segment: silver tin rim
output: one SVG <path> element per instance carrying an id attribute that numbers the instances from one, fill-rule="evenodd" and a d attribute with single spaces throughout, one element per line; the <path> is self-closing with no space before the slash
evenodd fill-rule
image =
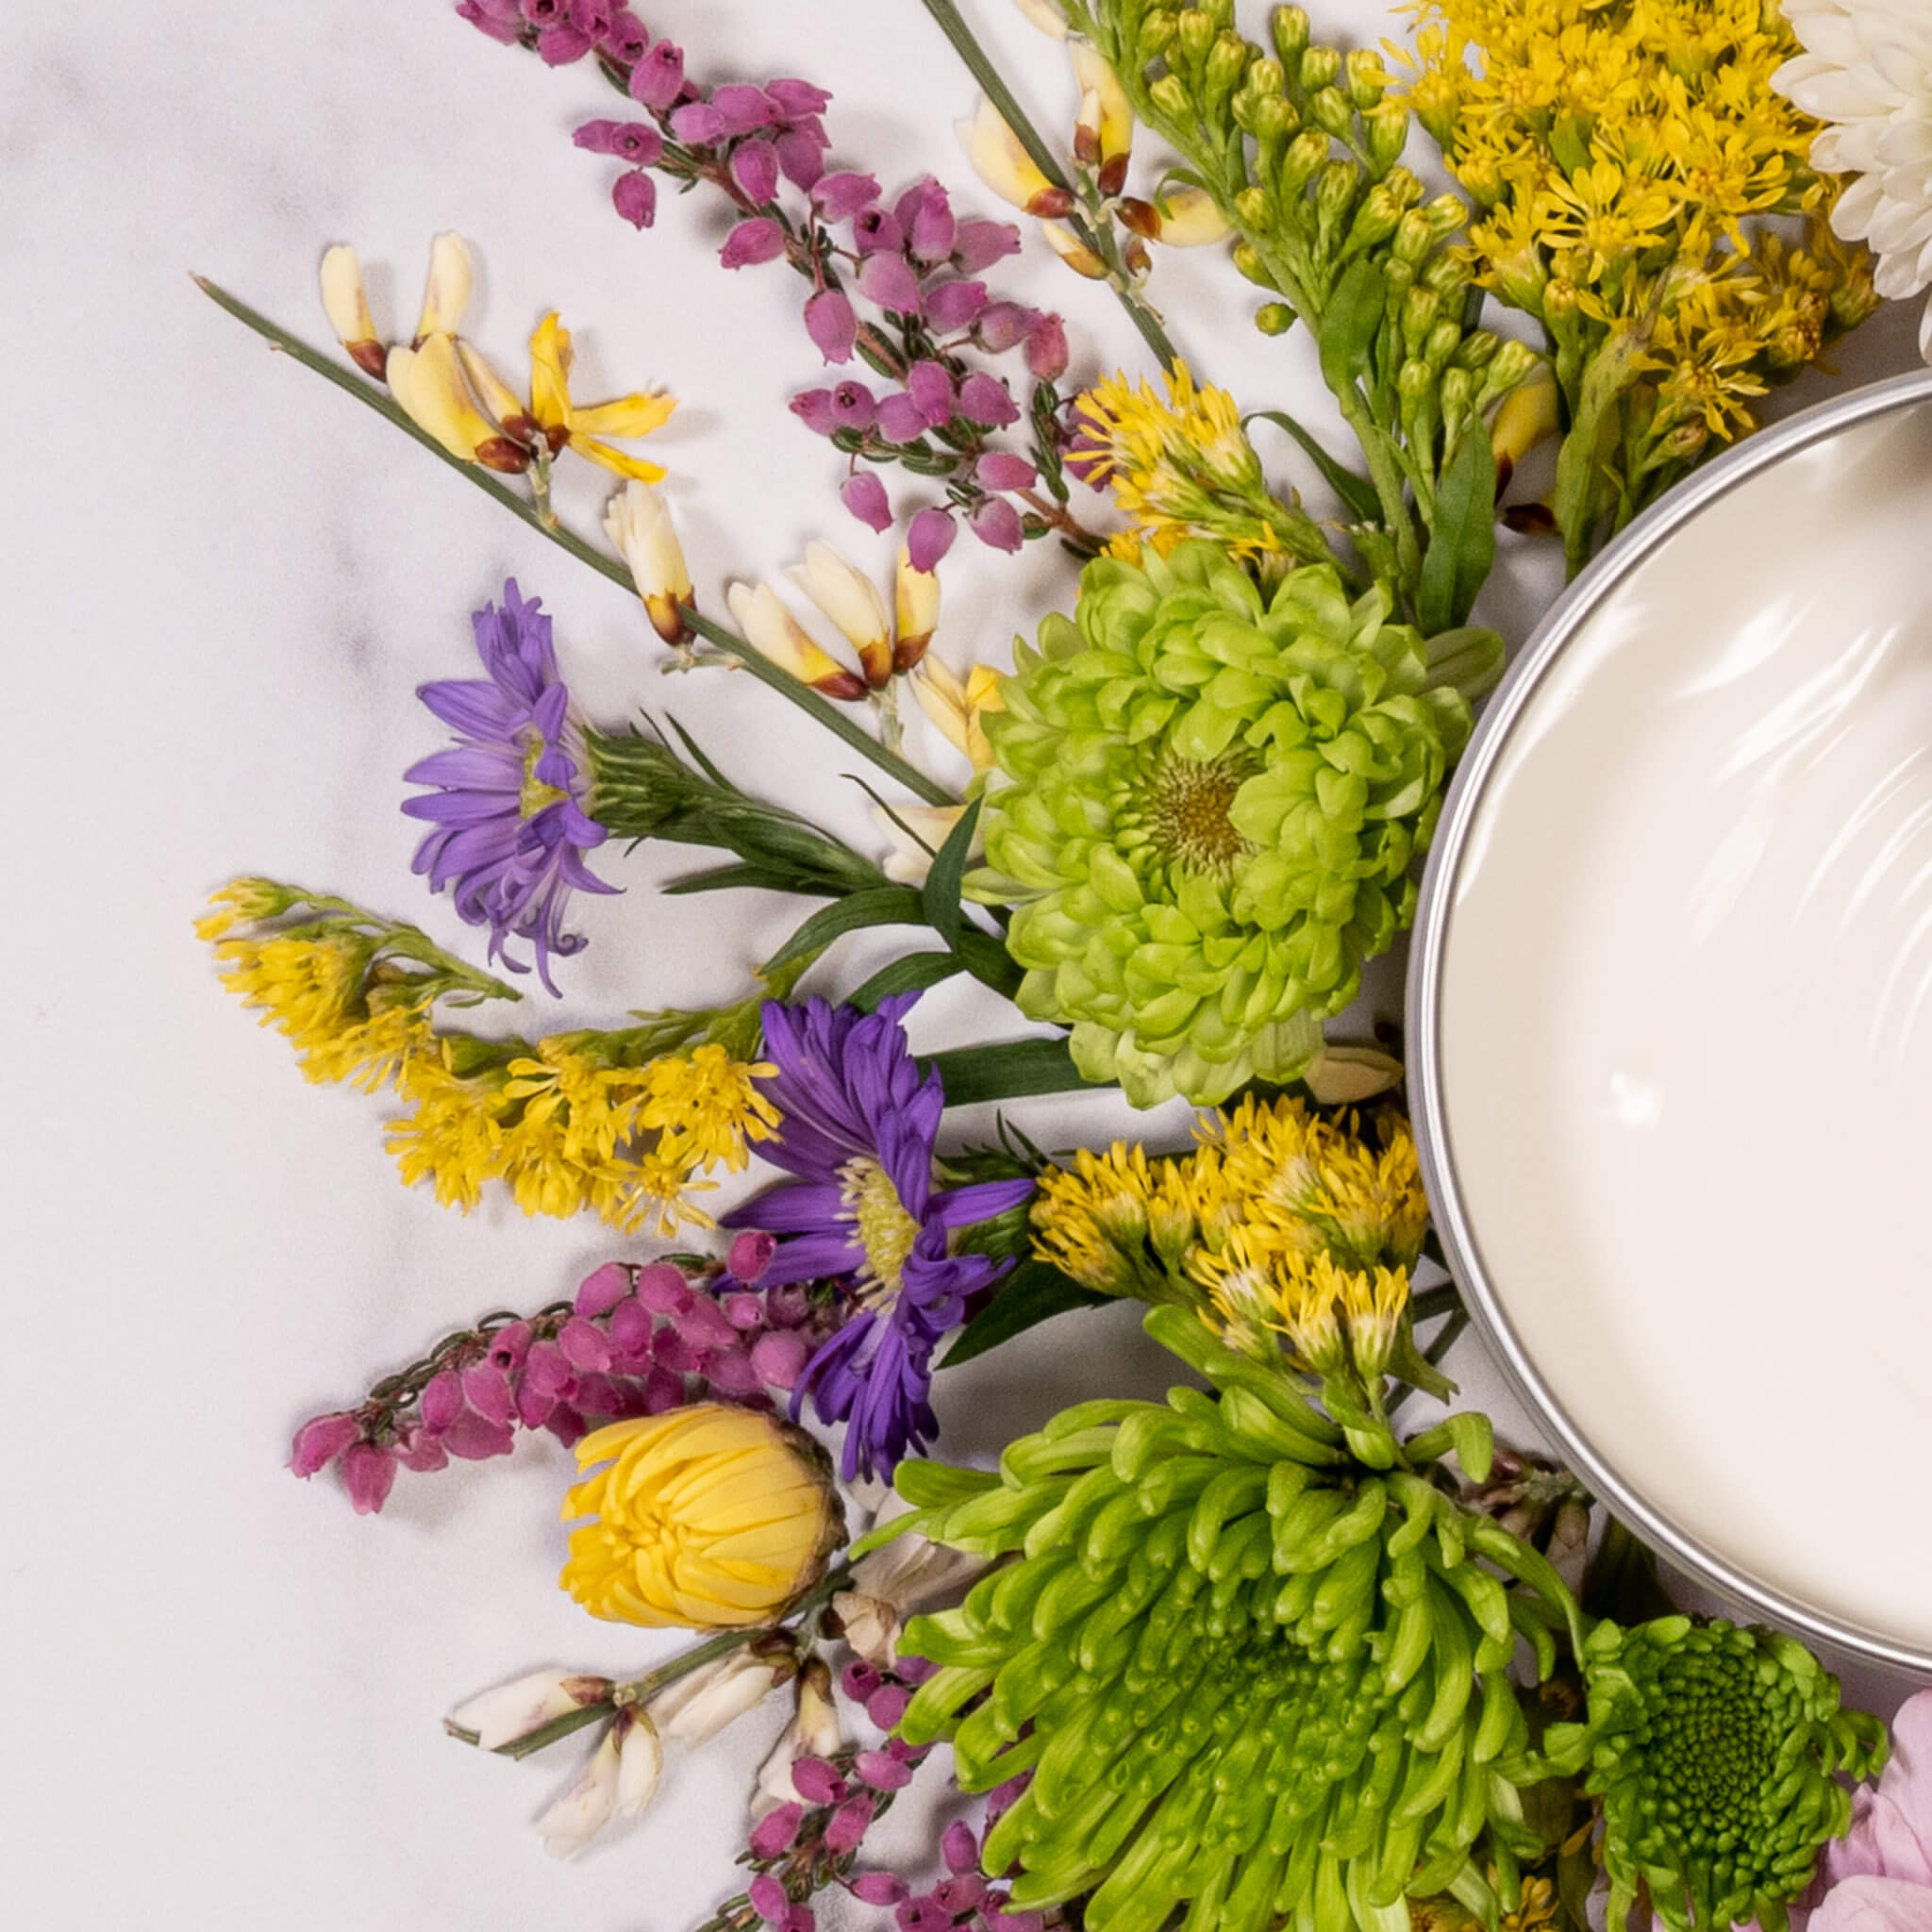
<path id="1" fill-rule="evenodd" d="M 1570 585 L 1535 630 L 1490 700 L 1449 791 L 1426 864 L 1411 946 L 1406 1018 L 1408 1089 L 1415 1138 L 1435 1226 L 1474 1322 L 1506 1376 L 1565 1460 L 1615 1514 L 1690 1574 L 1722 1593 L 1821 1642 L 1922 1675 L 1932 1674 L 1932 1649 L 1924 1649 L 1786 1596 L 1686 1531 L 1625 1483 L 1571 1417 L 1533 1362 L 1491 1280 L 1464 1207 L 1448 1134 L 1441 1074 L 1441 993 L 1447 932 L 1463 854 L 1495 767 L 1515 727 L 1564 649 L 1610 594 L 1668 540 L 1717 500 L 1796 452 L 1897 409 L 1932 401 L 1932 368 L 1872 385 L 1820 404 L 1754 436 L 1704 467 L 1633 523 Z"/>

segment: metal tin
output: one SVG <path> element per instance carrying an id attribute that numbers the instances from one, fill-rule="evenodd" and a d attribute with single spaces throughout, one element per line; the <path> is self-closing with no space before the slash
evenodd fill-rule
<path id="1" fill-rule="evenodd" d="M 1850 391 L 1763 430 L 1698 471 L 1621 534 L 1557 600 L 1517 658 L 1486 708 L 1450 789 L 1426 867 L 1413 936 L 1407 999 L 1407 1073 L 1414 1132 L 1436 1229 L 1474 1323 L 1503 1372 L 1560 1455 L 1614 1513 L 1682 1568 L 1724 1596 L 1819 1641 L 1923 1675 L 1932 1675 L 1932 1652 L 1791 1598 L 1687 1531 L 1624 1480 L 1574 1423 L 1524 1345 L 1484 1265 L 1478 1232 L 1469 1223 L 1450 1141 L 1442 1080 L 1441 991 L 1448 927 L 1465 855 L 1491 778 L 1517 725 L 1554 665 L 1614 591 L 1720 498 L 1799 452 L 1893 411 L 1932 402 L 1932 369 Z"/>

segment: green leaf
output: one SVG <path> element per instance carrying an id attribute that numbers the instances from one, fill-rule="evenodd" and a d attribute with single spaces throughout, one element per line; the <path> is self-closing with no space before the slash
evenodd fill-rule
<path id="1" fill-rule="evenodd" d="M 1325 382 L 1333 393 L 1344 395 L 1369 373 L 1374 346 L 1386 302 L 1387 281 L 1379 265 L 1362 256 L 1351 263 L 1337 283 L 1322 320 L 1318 341 L 1321 369 Z"/>
<path id="2" fill-rule="evenodd" d="M 851 931 L 884 924 L 917 924 L 921 919 L 920 897 L 908 887 L 888 886 L 857 891 L 810 915 L 767 964 L 768 970 L 781 969 L 796 958 L 824 951 L 835 940 Z"/>
<path id="3" fill-rule="evenodd" d="M 947 1506 L 985 1493 L 1001 1485 L 996 1472 L 965 1469 L 917 1459 L 902 1462 L 894 1475 L 894 1488 L 905 1500 L 922 1507 Z"/>
<path id="4" fill-rule="evenodd" d="M 1424 632 L 1430 635 L 1462 625 L 1492 567 L 1495 554 L 1495 465 L 1487 432 L 1476 423 L 1464 435 L 1439 482 L 1434 522 L 1417 586 L 1417 615 Z"/>
<path id="5" fill-rule="evenodd" d="M 1024 971 L 998 940 L 966 925 L 959 933 L 954 946 L 955 955 L 972 975 L 1010 1000 L 1015 996 L 1024 979 Z"/>
<path id="6" fill-rule="evenodd" d="M 1506 660 L 1506 647 L 1500 634 L 1478 626 L 1462 626 L 1429 637 L 1425 647 L 1426 674 L 1424 689 L 1453 688 L 1472 701 L 1491 690 L 1500 678 Z"/>
<path id="7" fill-rule="evenodd" d="M 900 992 L 925 990 L 962 971 L 962 963 L 955 954 L 927 950 L 905 956 L 882 968 L 845 998 L 844 1003 L 866 1012 L 874 1011 L 882 1001 Z"/>
<path id="8" fill-rule="evenodd" d="M 923 1064 L 940 1073 L 949 1108 L 1043 1093 L 1093 1090 L 1106 1083 L 1090 1082 L 1075 1070 L 1065 1037 L 1042 1040 L 1024 1040 L 955 1050 L 935 1055 Z"/>
<path id="9" fill-rule="evenodd" d="M 1104 1306 L 1110 1298 L 1085 1289 L 1045 1261 L 1033 1260 L 1021 1265 L 1000 1285 L 992 1299 L 971 1320 L 938 1364 L 942 1369 L 969 1360 L 1045 1321 L 1078 1308 Z"/>
<path id="10" fill-rule="evenodd" d="M 1256 410 L 1242 421 L 1267 420 L 1283 429 L 1299 444 L 1355 521 L 1361 523 L 1378 523 L 1382 514 L 1379 497 L 1372 482 L 1351 471 L 1325 450 L 1306 427 L 1283 410 Z"/>
<path id="11" fill-rule="evenodd" d="M 832 897 L 839 890 L 831 884 L 779 872 L 765 866 L 748 862 L 729 864 L 681 878 L 661 888 L 667 896 L 679 896 L 730 889 L 760 889 L 798 896 Z"/>
<path id="12" fill-rule="evenodd" d="M 934 859 L 921 896 L 924 920 L 957 951 L 963 924 L 961 889 L 970 849 L 979 816 L 981 801 L 975 798 L 965 808 Z"/>

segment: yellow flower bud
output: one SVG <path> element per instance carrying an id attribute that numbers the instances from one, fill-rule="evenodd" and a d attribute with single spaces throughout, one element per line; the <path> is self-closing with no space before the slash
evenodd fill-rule
<path id="1" fill-rule="evenodd" d="M 1230 225 L 1212 196 L 1203 188 L 1184 184 L 1162 193 L 1158 204 L 1159 222 L 1158 238 L 1165 246 L 1190 247 L 1220 241 L 1230 232 Z"/>
<path id="2" fill-rule="evenodd" d="M 1105 279 L 1108 273 L 1106 263 L 1067 227 L 1058 222 L 1043 222 L 1040 231 L 1063 262 L 1076 273 L 1089 279 Z"/>
<path id="3" fill-rule="evenodd" d="M 422 309 L 411 346 L 420 348 L 428 336 L 457 333 L 472 294 L 473 272 L 468 247 L 459 236 L 447 231 L 435 237 Z"/>
<path id="4" fill-rule="evenodd" d="M 603 523 L 608 536 L 625 558 L 655 630 L 667 643 L 677 645 L 691 636 L 680 608 L 692 604 L 694 592 L 668 506 L 655 490 L 633 478 L 610 501 Z"/>
<path id="5" fill-rule="evenodd" d="M 381 381 L 385 376 L 387 349 L 378 337 L 368 307 L 358 258 L 353 247 L 339 244 L 326 250 L 320 270 L 322 299 L 329 323 L 345 352 L 368 374 Z"/>
<path id="6" fill-rule="evenodd" d="M 744 637 L 760 654 L 788 674 L 829 697 L 851 702 L 864 695 L 867 686 L 862 678 L 829 656 L 791 615 L 769 585 L 732 584 L 727 591 L 727 603 Z"/>
<path id="7" fill-rule="evenodd" d="M 1499 468 L 1506 476 L 1538 444 L 1559 432 L 1559 393 L 1556 380 L 1547 377 L 1540 381 L 1521 384 L 1504 398 L 1491 427 L 1491 447 Z"/>
<path id="8" fill-rule="evenodd" d="M 507 474 L 519 474 L 528 467 L 528 452 L 507 436 L 478 409 L 453 337 L 436 333 L 416 348 L 391 347 L 387 358 L 385 379 L 404 411 L 453 456 Z"/>
<path id="9" fill-rule="evenodd" d="M 993 765 L 992 751 L 982 722 L 986 713 L 1005 710 L 999 674 L 990 665 L 974 664 L 963 681 L 939 658 L 927 659 L 923 675 L 913 681 L 913 692 L 924 713 L 954 746 L 968 758 L 976 773 L 984 773 Z"/>
<path id="10" fill-rule="evenodd" d="M 914 567 L 908 545 L 901 544 L 895 571 L 895 639 L 892 668 L 897 672 L 908 672 L 920 662 L 937 627 L 941 599 L 940 583 L 936 572 L 922 571 Z"/>
<path id="11" fill-rule="evenodd" d="M 955 124 L 962 144 L 974 170 L 991 192 L 1024 211 L 1042 218 L 1066 214 L 1073 203 L 1068 192 L 1048 181 L 992 103 L 983 97 L 974 120 Z"/>
<path id="12" fill-rule="evenodd" d="M 1070 58 L 1082 96 L 1080 125 L 1091 138 L 1093 152 L 1091 158 L 1099 162 L 1099 184 L 1103 193 L 1117 193 L 1124 182 L 1135 127 L 1132 106 L 1111 66 L 1091 41 L 1076 38 L 1069 42 Z"/>
<path id="13" fill-rule="evenodd" d="M 816 1579 L 842 1527 L 831 1487 L 805 1452 L 805 1439 L 770 1416 L 715 1404 L 703 1404 L 595 1429 L 576 1446 L 579 1471 L 589 1473 L 563 1499 L 562 1520 L 576 1523 L 560 1585 L 595 1616 L 650 1626 L 732 1627 L 771 1622 Z"/>
<path id="14" fill-rule="evenodd" d="M 883 604 L 874 584 L 827 544 L 816 541 L 808 546 L 805 564 L 788 573 L 823 613 L 830 619 L 857 651 L 868 687 L 880 690 L 890 680 L 893 667 L 893 649 Z"/>

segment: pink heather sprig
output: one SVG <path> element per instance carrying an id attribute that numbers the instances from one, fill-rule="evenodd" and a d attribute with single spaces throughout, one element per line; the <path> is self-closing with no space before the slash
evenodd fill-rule
<path id="1" fill-rule="evenodd" d="M 654 1414 L 702 1400 L 769 1410 L 775 1391 L 788 1391 L 847 1312 L 802 1285 L 760 1290 L 754 1285 L 770 1259 L 771 1237 L 746 1234 L 735 1241 L 725 1267 L 690 1256 L 640 1265 L 608 1262 L 586 1277 L 573 1301 L 554 1303 L 526 1317 L 500 1310 L 444 1339 L 408 1368 L 377 1381 L 357 1407 L 312 1416 L 294 1432 L 290 1467 L 304 1479 L 335 1464 L 358 1514 L 381 1510 L 399 1468 L 430 1473 L 456 1459 L 480 1460 L 510 1453 L 520 1430 L 543 1429 L 569 1447 L 596 1423 Z"/>
<path id="2" fill-rule="evenodd" d="M 909 1657 L 883 1669 L 858 1658 L 847 1664 L 838 1680 L 839 1692 L 887 1738 L 877 1749 L 856 1745 L 823 1757 L 801 1757 L 791 1766 L 795 1801 L 781 1805 L 758 1821 L 740 1861 L 755 1874 L 745 1891 L 725 1902 L 696 1932 L 817 1932 L 813 1898 L 835 1886 L 861 1904 L 882 1908 L 876 1924 L 905 1932 L 1038 1932 L 1065 1924 L 1059 1913 L 1010 1910 L 1007 1885 L 985 1878 L 979 1868 L 982 1836 L 1024 1790 L 1031 1774 L 1024 1774 L 975 1801 L 979 1827 L 958 1816 L 945 1827 L 921 1886 L 900 1872 L 860 1862 L 869 1836 L 932 1747 L 910 1747 L 891 1734 L 917 1687 L 936 1667 Z"/>
<path id="3" fill-rule="evenodd" d="M 878 392 L 856 378 L 801 391 L 791 410 L 849 458 L 841 498 L 853 515 L 880 532 L 891 525 L 894 510 L 876 469 L 892 465 L 944 486 L 945 506 L 928 505 L 910 518 L 907 539 L 916 568 L 931 571 L 950 545 L 959 518 L 989 546 L 1008 552 L 1051 532 L 1085 554 L 1101 546 L 1067 508 L 1058 382 L 1069 360 L 1061 318 L 994 295 L 983 273 L 1021 244 L 1013 224 L 957 216 L 942 184 L 924 175 L 890 201 L 873 175 L 826 167 L 825 91 L 797 78 L 703 87 L 687 74 L 680 47 L 652 37 L 635 14 L 601 0 L 464 0 L 457 10 L 496 40 L 531 48 L 552 66 L 589 58 L 648 119 L 596 119 L 575 129 L 576 145 L 626 163 L 610 189 L 617 212 L 640 229 L 655 221 L 658 175 L 685 188 L 701 184 L 724 197 L 737 218 L 720 252 L 732 270 L 782 259 L 811 285 L 801 320 L 826 364 L 862 360 L 890 386 Z M 1004 379 L 971 359 L 1020 352 L 1034 387 L 1024 408 Z M 999 433 L 1025 424 L 1028 454 L 1000 447 Z"/>

